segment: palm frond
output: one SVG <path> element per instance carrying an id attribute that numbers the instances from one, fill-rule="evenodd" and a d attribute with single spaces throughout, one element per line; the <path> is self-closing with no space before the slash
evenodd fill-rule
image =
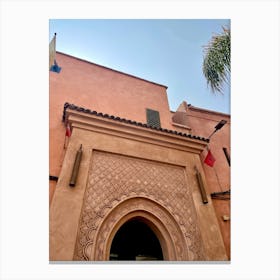
<path id="1" fill-rule="evenodd" d="M 231 52 L 230 39 L 230 30 L 223 28 L 224 32 L 222 34 L 214 35 L 208 45 L 204 46 L 203 73 L 207 81 L 207 85 L 210 85 L 212 92 L 218 92 L 222 94 L 223 92 L 224 83 L 229 83 L 231 67 L 230 68 L 231 61 L 230 50 Z"/>

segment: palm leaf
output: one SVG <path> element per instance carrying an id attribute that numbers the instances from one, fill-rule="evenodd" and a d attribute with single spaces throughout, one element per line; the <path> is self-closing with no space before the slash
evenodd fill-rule
<path id="1" fill-rule="evenodd" d="M 216 92 L 223 93 L 224 83 L 228 83 L 230 78 L 230 72 L 231 70 L 230 65 L 231 61 L 230 52 L 231 51 L 230 44 L 230 30 L 223 28 L 224 32 L 222 34 L 214 35 L 208 45 L 204 47 L 203 73 L 207 81 L 207 85 L 210 86 L 213 93 Z"/>

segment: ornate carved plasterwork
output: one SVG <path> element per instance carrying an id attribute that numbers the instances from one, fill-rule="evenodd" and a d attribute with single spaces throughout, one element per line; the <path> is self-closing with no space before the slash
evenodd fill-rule
<path id="1" fill-rule="evenodd" d="M 100 260 L 108 259 L 112 238 L 120 227 L 127 221 L 136 217 L 145 221 L 155 230 L 155 232 L 166 251 L 163 250 L 163 254 L 165 255 L 165 259 L 174 260 L 184 260 L 188 259 L 188 253 L 184 246 L 185 242 L 184 237 L 177 223 L 169 212 L 153 200 L 138 196 L 126 199 L 115 207 L 114 211 L 109 212 L 97 232 L 93 244 L 97 244 L 97 247 L 93 251 L 94 256 L 91 259 Z"/>
<path id="2" fill-rule="evenodd" d="M 204 256 L 200 233 L 197 224 L 197 219 L 190 189 L 187 185 L 185 171 L 184 167 L 178 166 L 109 153 L 94 151 L 88 177 L 88 181 L 84 196 L 84 200 L 79 223 L 76 245 L 74 256 L 74 260 L 92 260 L 97 259 L 101 260 L 104 256 L 104 244 L 107 239 L 111 229 L 117 222 L 124 215 L 136 210 L 146 211 L 154 215 L 165 225 L 171 236 L 179 259 L 184 258 L 189 258 L 185 260 L 203 260 Z M 125 201 L 131 201 L 125 207 L 119 208 Z M 139 201 L 135 198 L 143 198 Z"/>

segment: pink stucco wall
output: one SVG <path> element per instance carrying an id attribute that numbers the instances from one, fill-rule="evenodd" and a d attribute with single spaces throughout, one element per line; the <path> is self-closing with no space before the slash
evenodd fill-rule
<path id="1" fill-rule="evenodd" d="M 185 102 L 182 102 L 177 111 L 184 112 L 188 129 L 175 126 L 176 130 L 186 132 L 208 138 L 215 129 L 215 126 L 222 120 L 226 120 L 227 122 L 223 127 L 211 136 L 208 147 L 216 160 L 213 167 L 208 166 L 207 164 L 203 163 L 203 167 L 205 172 L 207 183 L 207 192 L 210 193 L 224 192 L 230 190 L 230 168 L 223 150 L 223 147 L 227 149 L 229 156 L 230 154 L 230 115 L 225 114 L 204 109 L 189 105 Z M 217 218 L 220 226 L 228 257 L 230 258 L 230 221 L 224 221 L 222 217 L 225 215 L 230 217 L 230 201 L 213 199 L 213 204 L 215 208 Z M 206 148 L 201 154 L 201 161 L 203 162 L 207 154 Z"/>
<path id="2" fill-rule="evenodd" d="M 139 122 L 146 123 L 146 108 L 159 111 L 161 123 L 162 127 L 171 129 L 170 118 L 171 114 L 169 108 L 166 91 L 167 87 L 147 81 L 116 71 L 63 54 L 57 52 L 56 59 L 59 65 L 62 69 L 59 74 L 50 71 L 50 137 L 50 173 L 55 176 L 58 176 L 63 158 L 63 145 L 65 132 L 64 125 L 61 121 L 64 103 L 67 102 L 86 108 L 100 112 Z"/>
<path id="3" fill-rule="evenodd" d="M 204 169 L 207 180 L 208 192 L 212 193 L 217 192 L 222 192 L 230 190 L 230 168 L 223 150 L 223 147 L 227 149 L 229 156 L 230 154 L 230 116 L 220 113 L 205 111 L 201 110 L 201 111 L 193 109 L 190 106 L 189 115 L 190 126 L 194 128 L 192 133 L 207 137 L 213 132 L 216 125 L 222 119 L 228 122 L 210 138 L 209 148 L 216 160 L 213 167 L 208 166 L 207 164 L 203 164 Z M 213 203 L 215 208 L 217 218 L 220 226 L 228 257 L 230 258 L 230 221 L 224 221 L 222 217 L 225 215 L 230 217 L 230 201 L 213 199 Z M 201 155 L 202 162 L 205 159 L 207 152 L 206 149 Z"/>
<path id="4" fill-rule="evenodd" d="M 55 176 L 58 176 L 63 158 L 63 145 L 65 132 L 64 125 L 61 120 L 62 118 L 63 106 L 65 102 L 73 103 L 78 106 L 104 113 L 139 122 L 146 123 L 146 107 L 160 112 L 161 127 L 172 129 L 170 122 L 171 114 L 169 110 L 166 88 L 168 87 L 154 83 L 116 71 L 67 55 L 60 53 L 56 53 L 56 59 L 59 65 L 62 69 L 59 74 L 50 71 L 50 80 L 49 87 L 50 96 L 49 100 L 50 114 L 50 173 Z"/>

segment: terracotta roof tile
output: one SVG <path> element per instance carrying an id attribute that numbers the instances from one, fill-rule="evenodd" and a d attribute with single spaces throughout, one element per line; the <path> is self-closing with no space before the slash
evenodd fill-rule
<path id="1" fill-rule="evenodd" d="M 201 140 L 207 142 L 210 140 L 203 137 L 197 136 L 176 131 L 163 128 L 159 128 L 151 126 L 147 124 L 143 124 L 143 123 L 130 120 L 116 116 L 105 114 L 92 110 L 83 108 L 67 102 L 64 104 L 63 117 L 62 119 L 64 123 L 65 122 L 66 114 L 66 109 L 69 109 L 77 111 L 102 117 L 102 118 L 106 118 L 121 122 L 127 123 L 132 125 L 139 126 L 164 132 L 177 135 L 184 137 Z"/>

